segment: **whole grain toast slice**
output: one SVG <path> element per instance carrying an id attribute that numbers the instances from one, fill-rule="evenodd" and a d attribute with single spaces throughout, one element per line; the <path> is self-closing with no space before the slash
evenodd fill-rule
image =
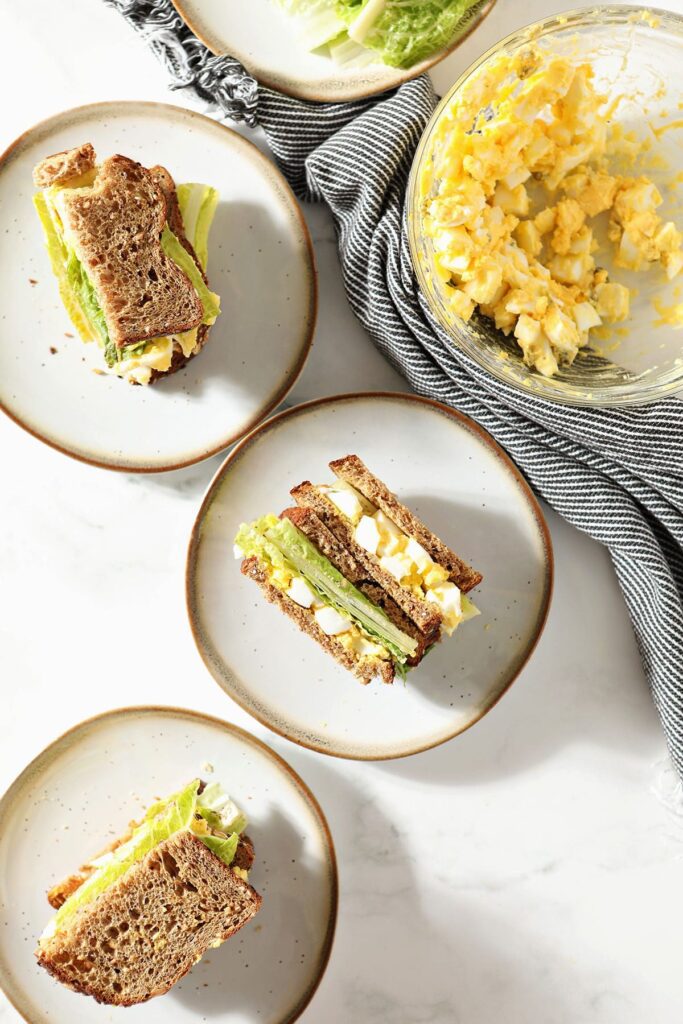
<path id="1" fill-rule="evenodd" d="M 422 660 L 427 648 L 439 639 L 439 627 L 436 623 L 430 633 L 423 632 L 403 611 L 391 596 L 375 581 L 367 579 L 367 572 L 363 567 L 325 525 L 311 507 L 298 506 L 282 511 L 280 518 L 288 518 L 342 574 L 345 578 L 354 584 L 363 594 L 383 611 L 396 627 L 414 639 L 418 645 L 416 652 L 406 663 L 413 668 Z"/>
<path id="2" fill-rule="evenodd" d="M 350 454 L 329 463 L 330 468 L 338 478 L 349 484 L 394 522 L 406 534 L 412 537 L 422 545 L 433 560 L 449 572 L 449 580 L 457 585 L 462 592 L 467 593 L 482 581 L 482 575 L 468 565 L 439 538 L 434 534 L 369 470 L 358 456 Z"/>
<path id="3" fill-rule="evenodd" d="M 442 616 L 437 606 L 418 597 L 410 590 L 402 585 L 381 566 L 377 557 L 364 549 L 355 541 L 353 524 L 342 515 L 332 501 L 318 488 L 309 481 L 304 481 L 289 492 L 299 506 L 311 508 L 335 537 L 345 546 L 354 558 L 363 568 L 365 576 L 380 586 L 415 624 L 426 637 L 432 637 L 439 632 L 442 621 Z"/>
<path id="4" fill-rule="evenodd" d="M 258 584 L 267 600 L 274 604 L 296 624 L 300 630 L 314 640 L 343 667 L 352 672 L 361 683 L 367 686 L 377 675 L 385 684 L 393 683 L 395 675 L 395 668 L 392 661 L 360 656 L 356 652 L 347 650 L 335 637 L 326 635 L 319 627 L 311 610 L 302 607 L 294 602 L 282 591 L 269 582 L 265 569 L 256 557 L 252 556 L 244 560 L 241 565 L 241 572 Z"/>
<path id="5" fill-rule="evenodd" d="M 85 905 L 63 929 L 40 941 L 36 954 L 38 963 L 64 984 L 103 1003 L 130 1006 L 166 992 L 212 947 L 231 937 L 257 913 L 263 900 L 252 886 L 240 878 L 188 830 L 166 839 L 91 903 Z"/>
<path id="6" fill-rule="evenodd" d="M 160 239 L 167 217 L 167 201 L 153 174 L 140 164 L 124 156 L 115 155 L 102 162 L 93 186 L 86 189 L 63 190 L 61 210 L 78 256 L 97 292 L 110 337 L 118 348 L 153 338 L 186 332 L 199 325 L 203 315 L 203 306 L 189 278 L 164 252 Z"/>
<path id="7" fill-rule="evenodd" d="M 89 862 L 81 866 L 78 871 L 66 877 L 51 888 L 47 894 L 47 899 L 50 905 L 57 911 L 64 903 L 90 876 L 97 869 L 97 865 L 93 863 L 106 854 L 115 850 L 132 837 L 132 829 L 139 823 L 133 822 L 127 831 L 114 840 L 103 849 Z M 251 868 L 255 857 L 253 844 L 250 838 L 244 834 L 239 840 L 232 866 L 247 870 Z"/>
<path id="8" fill-rule="evenodd" d="M 94 169 L 96 165 L 96 155 L 93 147 L 89 142 L 78 147 L 51 155 L 45 158 L 34 167 L 33 174 L 33 180 L 36 187 L 41 188 L 47 188 L 54 185 L 60 185 L 77 178 Z"/>

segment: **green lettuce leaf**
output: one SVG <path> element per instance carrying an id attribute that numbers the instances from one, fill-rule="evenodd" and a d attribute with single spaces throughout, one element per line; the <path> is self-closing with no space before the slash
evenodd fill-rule
<path id="1" fill-rule="evenodd" d="M 219 194 L 215 188 L 197 183 L 184 183 L 177 187 L 178 200 L 187 238 L 193 247 L 202 267 L 206 271 L 208 263 L 208 239 L 210 230 L 218 204 Z"/>
<path id="2" fill-rule="evenodd" d="M 250 525 L 242 525 L 235 540 L 236 545 L 248 556 L 254 554 L 275 566 L 282 565 L 302 575 L 324 602 L 351 619 L 368 635 L 388 651 L 395 662 L 401 664 L 416 652 L 417 642 L 397 628 L 385 613 L 348 581 L 290 520 L 277 518 L 271 514 Z"/>
<path id="3" fill-rule="evenodd" d="M 408 68 L 441 49 L 451 41 L 458 27 L 477 0 L 337 0 L 336 8 L 339 16 L 345 23 L 351 39 L 377 52 L 385 63 L 397 67 Z"/>
<path id="4" fill-rule="evenodd" d="M 84 341 L 89 341 L 93 339 L 94 333 L 93 329 L 84 313 L 77 296 L 73 290 L 67 274 L 68 251 L 52 219 L 45 196 L 41 191 L 33 197 L 34 205 L 38 214 L 45 236 L 46 247 L 52 270 L 57 279 L 60 296 L 72 323 Z"/>
<path id="5" fill-rule="evenodd" d="M 189 279 L 198 294 L 203 306 L 204 312 L 202 323 L 209 325 L 214 323 L 220 312 L 220 301 L 219 296 L 209 290 L 202 277 L 193 259 L 170 229 L 165 225 L 161 238 L 161 245 L 166 255 L 176 263 Z"/>
<path id="6" fill-rule="evenodd" d="M 269 514 L 250 524 L 244 523 L 239 527 L 234 543 L 240 550 L 245 558 L 256 557 L 265 563 L 268 568 L 284 568 L 291 572 L 293 568 L 278 547 L 267 540 L 265 534 L 268 528 L 276 526 L 278 522 L 277 516 Z"/>
<path id="7" fill-rule="evenodd" d="M 198 837 L 206 846 L 228 866 L 231 864 L 234 859 L 240 836 L 236 832 L 226 837 L 222 837 L 211 835 L 200 834 Z"/>

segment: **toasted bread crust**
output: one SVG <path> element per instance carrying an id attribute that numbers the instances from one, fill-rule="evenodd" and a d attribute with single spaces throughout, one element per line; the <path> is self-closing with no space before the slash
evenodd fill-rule
<path id="1" fill-rule="evenodd" d="M 353 673 L 362 684 L 367 685 L 378 675 L 384 683 L 392 683 L 396 674 L 393 662 L 375 658 L 361 657 L 354 652 L 349 651 L 332 636 L 327 636 L 319 627 L 311 611 L 298 605 L 285 594 L 269 582 L 265 570 L 257 558 L 253 556 L 242 561 L 241 572 L 258 584 L 267 600 L 278 607 L 306 634 L 314 640 L 342 666 Z"/>
<path id="2" fill-rule="evenodd" d="M 353 525 L 342 516 L 329 498 L 309 481 L 305 481 L 289 492 L 299 506 L 312 508 L 325 525 L 350 552 L 363 567 L 365 576 L 380 585 L 424 634 L 431 636 L 440 628 L 442 617 L 437 607 L 417 597 L 403 586 L 380 565 L 379 560 L 360 546 L 355 540 Z"/>
<path id="3" fill-rule="evenodd" d="M 63 930 L 41 942 L 36 952 L 38 963 L 66 986 L 110 1005 L 130 1006 L 165 992 L 184 976 L 209 947 L 228 939 L 255 915 L 263 902 L 259 894 L 221 861 L 195 835 L 184 831 L 162 842 L 92 903 L 85 906 Z"/>
<path id="4" fill-rule="evenodd" d="M 46 157 L 35 166 L 33 172 L 33 181 L 36 187 L 45 188 L 59 184 L 63 184 L 88 172 L 96 167 L 96 155 L 93 147 L 90 143 L 86 143 L 81 146 Z"/>
<path id="5" fill-rule="evenodd" d="M 178 200 L 175 182 L 166 168 L 156 165 L 149 170 L 164 195 L 167 209 L 167 221 L 171 230 L 176 236 L 185 249 L 193 259 L 205 283 L 209 284 L 205 270 L 201 265 L 193 247 L 187 238 Z M 175 342 L 171 365 L 168 370 L 164 371 L 153 370 L 150 379 L 150 384 L 161 378 L 165 378 L 182 369 L 201 352 L 207 341 L 211 329 L 210 325 L 201 324 L 197 332 L 197 341 L 194 351 L 185 356 L 179 344 Z"/>
<path id="6" fill-rule="evenodd" d="M 109 335 L 116 346 L 121 347 L 157 337 L 182 333 L 200 325 L 203 313 L 202 304 L 191 282 L 175 263 L 167 257 L 161 245 L 160 237 L 167 218 L 167 206 L 164 194 L 151 173 L 140 164 L 117 154 L 103 162 L 93 186 L 86 190 L 66 190 L 63 195 L 63 209 L 67 225 L 73 236 L 78 256 L 95 288 L 106 320 Z"/>
<path id="7" fill-rule="evenodd" d="M 338 478 L 350 484 L 373 504 L 388 516 L 404 533 L 418 541 L 434 561 L 449 572 L 449 579 L 458 586 L 462 592 L 467 593 L 482 581 L 482 575 L 464 562 L 438 537 L 434 534 L 388 489 L 384 483 L 371 472 L 357 455 L 348 455 L 329 463 L 330 468 Z"/>

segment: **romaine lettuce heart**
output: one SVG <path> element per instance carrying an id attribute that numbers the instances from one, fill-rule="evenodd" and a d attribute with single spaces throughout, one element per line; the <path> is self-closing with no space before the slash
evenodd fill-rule
<path id="1" fill-rule="evenodd" d="M 220 312 L 220 301 L 219 296 L 209 290 L 194 260 L 170 229 L 165 225 L 161 237 L 161 244 L 165 253 L 189 278 L 203 305 L 203 316 L 202 323 L 209 325 L 214 323 Z"/>
<path id="2" fill-rule="evenodd" d="M 222 837 L 211 835 L 199 835 L 198 838 L 217 856 L 227 865 L 230 865 L 234 859 L 240 837 L 238 833 L 234 833 L 226 837 Z"/>
<path id="3" fill-rule="evenodd" d="M 407 69 L 441 49 L 450 42 L 464 17 L 478 0 L 337 0 L 336 9 L 339 16 L 345 23 L 351 39 L 377 52 L 386 64 Z"/>
<path id="4" fill-rule="evenodd" d="M 208 262 L 208 236 L 215 214 L 219 197 L 218 191 L 210 186 L 194 183 L 185 183 L 177 186 L 177 194 L 186 236 L 192 245 L 202 267 L 206 273 Z"/>

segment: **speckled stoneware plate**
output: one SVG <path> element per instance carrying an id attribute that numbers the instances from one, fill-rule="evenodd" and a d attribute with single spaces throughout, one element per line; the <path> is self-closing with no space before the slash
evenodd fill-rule
<path id="1" fill-rule="evenodd" d="M 112 469 L 149 472 L 171 469 L 197 462 L 233 443 L 277 406 L 295 382 L 309 351 L 315 322 L 316 286 L 312 249 L 306 225 L 290 189 L 274 166 L 251 144 L 235 132 L 195 112 L 158 103 L 118 102 L 89 105 L 56 115 L 23 134 L 0 159 L 0 270 L 3 282 L 3 307 L 0 313 L 0 407 L 35 436 L 74 457 Z M 213 328 L 205 349 L 181 371 L 148 387 L 132 386 L 117 378 L 93 374 L 92 367 L 102 365 L 98 349 L 78 339 L 60 302 L 33 203 L 32 168 L 43 156 L 86 142 L 93 142 L 100 159 L 119 152 L 147 164 L 164 163 L 178 182 L 197 181 L 216 186 L 221 197 L 210 239 L 209 272 L 211 287 L 221 295 L 223 312 Z"/>
<path id="2" fill-rule="evenodd" d="M 463 19 L 449 44 L 425 60 L 407 69 L 390 67 L 378 61 L 363 67 L 340 67 L 327 56 L 307 51 L 298 37 L 296 23 L 291 17 L 287 16 L 274 0 L 195 0 L 173 0 L 174 6 L 194 33 L 216 55 L 231 55 L 238 59 L 261 83 L 286 94 L 305 99 L 329 102 L 347 101 L 366 97 L 393 88 L 423 73 L 452 53 L 493 8 L 496 0 L 480 0 Z"/>
<path id="3" fill-rule="evenodd" d="M 0 802 L 0 985 L 12 1003 L 29 1024 L 110 1024 L 114 1021 L 160 1024 L 205 1021 L 228 1024 L 289 1024 L 297 1019 L 312 997 L 326 968 L 335 928 L 337 904 L 337 874 L 333 844 L 323 813 L 306 785 L 282 759 L 254 736 L 220 720 L 182 709 L 142 707 L 113 711 L 78 725 L 49 746 L 19 775 Z M 257 917 L 220 948 L 211 951 L 166 995 L 130 1009 L 107 1007 L 63 987 L 37 966 L 32 951 L 52 912 L 44 892 L 108 842 L 157 797 L 167 795 L 197 776 L 221 781 L 248 814 L 256 858 L 250 878 L 264 900 Z"/>
<path id="4" fill-rule="evenodd" d="M 287 410 L 261 425 L 230 454 L 212 482 L 197 517 L 188 553 L 187 588 L 189 615 L 197 646 L 210 672 L 228 694 L 259 721 L 297 743 L 336 756 L 359 759 L 383 759 L 411 755 L 452 738 L 478 721 L 501 697 L 529 659 L 544 626 L 550 600 L 553 568 L 551 542 L 541 509 L 521 475 L 499 446 L 476 424 L 444 406 L 409 394 L 358 394 L 319 400 Z M 438 535 L 484 575 L 484 583 L 471 594 L 483 613 L 436 647 L 404 683 L 361 685 L 265 599 L 255 584 L 242 576 L 231 550 L 239 522 L 278 512 L 292 503 L 288 490 L 305 479 L 322 482 L 333 478 L 327 463 L 348 453 L 356 453 Z"/>

